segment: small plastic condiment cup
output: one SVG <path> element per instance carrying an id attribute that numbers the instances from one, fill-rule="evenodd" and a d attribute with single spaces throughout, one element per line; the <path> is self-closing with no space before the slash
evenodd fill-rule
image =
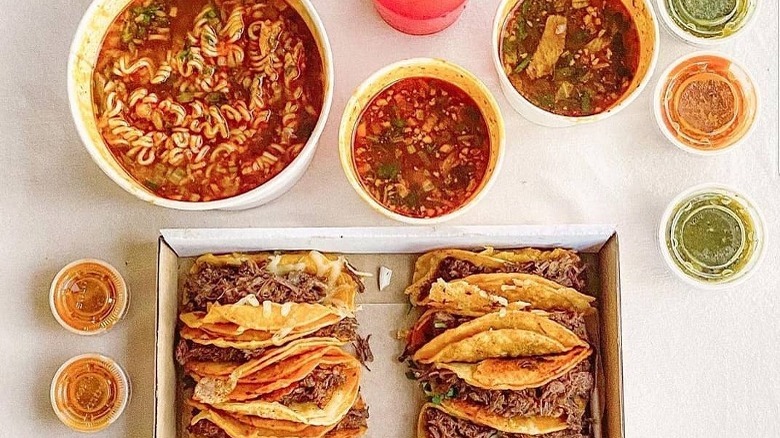
<path id="1" fill-rule="evenodd" d="M 505 150 L 505 130 L 503 118 L 498 104 L 487 87 L 476 76 L 457 65 L 440 59 L 426 58 L 415 58 L 398 62 L 384 67 L 365 80 L 355 91 L 347 103 L 341 122 L 339 134 L 339 153 L 342 167 L 349 182 L 363 200 L 375 210 L 394 220 L 415 225 L 430 225 L 447 221 L 463 214 L 479 202 L 492 186 L 500 170 Z M 395 212 L 375 200 L 363 186 L 354 165 L 353 152 L 354 133 L 363 111 L 377 95 L 395 82 L 412 77 L 430 77 L 448 82 L 460 88 L 474 100 L 485 119 L 488 130 L 491 152 L 485 176 L 473 195 L 458 208 L 444 215 L 427 218 L 420 218 L 405 216 Z"/>
<path id="2" fill-rule="evenodd" d="M 503 30 L 506 20 L 521 0 L 501 0 L 493 22 L 492 45 L 492 57 L 502 91 L 514 110 L 528 120 L 536 124 L 549 127 L 568 127 L 598 122 L 616 114 L 631 104 L 643 91 L 651 79 L 657 63 L 660 45 L 660 32 L 658 20 L 652 7 L 645 0 L 621 0 L 631 15 L 637 27 L 640 43 L 639 65 L 637 72 L 628 89 L 615 104 L 601 113 L 578 117 L 561 115 L 539 108 L 521 94 L 513 85 L 504 70 L 501 54 L 501 46 Z"/>
<path id="3" fill-rule="evenodd" d="M 679 39 L 691 45 L 701 47 L 711 47 L 719 45 L 732 40 L 737 37 L 745 33 L 755 20 L 758 8 L 756 0 L 746 0 L 749 2 L 747 15 L 740 27 L 735 31 L 725 36 L 709 38 L 701 37 L 695 35 L 687 31 L 675 22 L 667 5 L 667 0 L 657 0 L 657 7 L 665 28 L 673 35 Z"/>
<path id="4" fill-rule="evenodd" d="M 667 140 L 682 150 L 696 155 L 705 156 L 719 155 L 732 150 L 742 145 L 755 129 L 759 118 L 760 98 L 756 82 L 748 70 L 740 63 L 721 53 L 712 51 L 699 51 L 682 56 L 675 61 L 661 74 L 654 91 L 653 102 L 653 110 L 658 127 Z M 714 58 L 722 59 L 730 64 L 729 72 L 736 78 L 745 95 L 746 105 L 750 105 L 749 126 L 727 146 L 716 149 L 705 149 L 697 148 L 682 141 L 667 126 L 664 119 L 665 107 L 665 95 L 670 84 L 670 77 L 675 70 L 697 58 Z"/>
<path id="5" fill-rule="evenodd" d="M 126 316 L 130 298 L 128 286 L 121 274 L 111 265 L 101 260 L 95 259 L 81 259 L 70 263 L 61 269 L 54 278 L 51 284 L 49 294 L 49 302 L 51 311 L 54 317 L 61 326 L 72 333 L 88 336 L 99 335 L 107 332 Z M 93 272 L 98 269 L 108 278 L 115 295 L 109 309 L 103 310 L 100 314 L 105 315 L 104 319 L 89 329 L 81 329 L 74 327 L 66 321 L 58 309 L 58 303 L 62 304 L 63 294 L 69 293 L 66 289 L 70 283 L 70 277 L 80 268 L 89 269 Z"/>
<path id="6" fill-rule="evenodd" d="M 77 355 L 68 360 L 58 369 L 53 378 L 50 389 L 50 400 L 52 408 L 60 421 L 71 429 L 80 432 L 97 432 L 105 429 L 112 424 L 121 416 L 131 397 L 131 382 L 126 372 L 116 361 L 109 357 L 94 353 Z M 91 370 L 76 376 L 68 375 L 70 367 L 79 362 L 90 362 Z M 97 401 L 109 401 L 113 401 L 112 406 L 90 406 Z M 112 381 L 104 384 L 100 380 L 105 378 L 105 374 L 109 374 Z M 96 394 L 86 394 L 91 390 L 100 392 Z M 99 372 L 93 369 L 97 366 L 101 367 Z M 80 406 L 70 406 L 74 403 L 80 404 Z"/>
<path id="7" fill-rule="evenodd" d="M 750 198 L 739 192 L 725 185 L 712 183 L 706 183 L 691 187 L 678 195 L 669 203 L 661 218 L 658 229 L 658 243 L 661 254 L 668 267 L 680 280 L 694 287 L 706 290 L 721 290 L 733 287 L 743 283 L 752 275 L 762 262 L 765 256 L 767 247 L 764 218 L 761 212 Z M 756 248 L 742 271 L 724 281 L 713 282 L 694 277 L 685 272 L 676 262 L 668 247 L 667 241 L 670 230 L 669 226 L 679 207 L 689 200 L 699 195 L 713 193 L 727 196 L 739 202 L 749 214 L 754 226 L 754 239 L 756 243 Z"/>
<path id="8" fill-rule="evenodd" d="M 413 0 L 374 0 L 374 4 L 379 14 L 390 26 L 399 31 L 411 35 L 427 35 L 437 33 L 447 28 L 456 22 L 466 7 L 468 0 L 431 0 L 427 1 Z"/>

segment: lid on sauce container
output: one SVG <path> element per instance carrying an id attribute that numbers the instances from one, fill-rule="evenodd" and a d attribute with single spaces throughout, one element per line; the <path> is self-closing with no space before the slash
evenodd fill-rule
<path id="1" fill-rule="evenodd" d="M 84 259 L 75 261 L 67 265 L 55 276 L 50 289 L 50 307 L 55 318 L 63 327 L 72 332 L 83 335 L 94 335 L 106 332 L 122 319 L 126 313 L 129 299 L 128 289 L 124 280 L 117 270 L 106 262 L 93 259 Z"/>
<path id="2" fill-rule="evenodd" d="M 121 415 L 129 400 L 131 392 L 129 378 L 123 369 L 111 358 L 97 354 L 86 354 L 72 358 L 60 367 L 53 378 L 50 392 L 51 404 L 58 418 L 71 429 L 82 432 L 95 432 L 105 429 Z"/>
<path id="3" fill-rule="evenodd" d="M 659 10 L 665 24 L 671 33 L 689 44 L 701 46 L 709 46 L 723 43 L 744 32 L 755 19 L 757 8 L 757 0 L 657 0 Z"/>
<path id="4" fill-rule="evenodd" d="M 682 193 L 671 202 L 662 218 L 659 230 L 659 241 L 664 258 L 671 270 L 687 283 L 706 289 L 719 289 L 735 285 L 747 279 L 763 259 L 766 246 L 763 218 L 750 199 L 734 190 L 722 185 L 709 184 L 694 187 Z"/>
<path id="5" fill-rule="evenodd" d="M 655 92 L 654 111 L 659 128 L 669 141 L 685 151 L 700 155 L 718 154 L 737 147 L 753 132 L 759 111 L 759 99 L 755 82 L 745 68 L 721 54 L 713 52 L 697 52 L 683 57 L 674 62 L 662 75 Z"/>

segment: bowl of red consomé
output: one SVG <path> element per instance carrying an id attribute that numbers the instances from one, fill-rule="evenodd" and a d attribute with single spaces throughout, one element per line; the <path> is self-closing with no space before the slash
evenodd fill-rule
<path id="1" fill-rule="evenodd" d="M 363 199 L 378 211 L 394 219 L 409 223 L 432 223 L 445 221 L 463 213 L 477 202 L 490 186 L 499 167 L 504 149 L 504 127 L 499 108 L 489 91 L 477 78 L 459 66 L 438 59 L 420 58 L 403 61 L 384 68 L 373 75 L 357 89 L 348 103 L 342 121 L 340 133 L 340 153 L 342 164 L 350 182 Z"/>

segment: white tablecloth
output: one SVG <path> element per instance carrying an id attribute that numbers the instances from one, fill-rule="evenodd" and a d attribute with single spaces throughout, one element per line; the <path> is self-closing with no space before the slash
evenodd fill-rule
<path id="1" fill-rule="evenodd" d="M 498 0 L 473 0 L 457 25 L 433 37 L 409 37 L 389 29 L 376 14 L 369 0 L 314 0 L 330 35 L 336 62 L 336 92 L 330 118 L 311 168 L 293 190 L 272 205 L 244 212 L 185 213 L 161 209 L 140 202 L 111 182 L 89 158 L 74 129 L 67 104 L 65 66 L 72 35 L 89 0 L 0 0 L 0 256 L 0 437 L 77 437 L 58 422 L 49 405 L 49 383 L 57 367 L 74 354 L 95 351 L 109 354 L 125 365 L 133 381 L 133 399 L 122 418 L 99 437 L 148 437 L 152 434 L 155 250 L 160 227 L 223 227 L 396 225 L 366 207 L 347 183 L 337 159 L 337 130 L 342 110 L 352 90 L 375 70 L 393 61 L 415 56 L 435 56 L 455 61 L 480 76 L 495 94 L 504 111 L 508 137 L 506 162 L 495 186 L 479 207 L 455 221 L 459 224 L 570 223 L 618 224 L 622 253 L 626 433 L 629 438 L 680 437 L 780 437 L 780 303 L 777 272 L 780 244 L 771 246 L 765 264 L 745 286 L 723 292 L 701 292 L 685 286 L 666 269 L 656 247 L 656 228 L 661 212 L 672 197 L 689 186 L 710 180 L 730 184 L 751 194 L 766 214 L 769 236 L 780 240 L 780 179 L 778 175 L 778 2 L 761 0 L 760 18 L 746 35 L 720 49 L 744 62 L 756 77 L 763 99 L 758 129 L 741 150 L 714 158 L 697 158 L 666 144 L 652 119 L 649 89 L 624 113 L 597 125 L 558 130 L 536 127 L 513 112 L 501 94 L 490 56 L 491 24 Z M 126 276 L 133 294 L 128 318 L 106 337 L 86 338 L 66 333 L 50 316 L 47 295 L 50 280 L 62 265 L 81 257 L 99 257 L 115 264 Z M 694 49 L 663 33 L 659 69 Z M 378 426 L 369 435 L 382 437 Z"/>

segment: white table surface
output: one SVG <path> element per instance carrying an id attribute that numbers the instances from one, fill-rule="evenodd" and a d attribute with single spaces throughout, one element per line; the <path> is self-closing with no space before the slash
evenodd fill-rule
<path id="1" fill-rule="evenodd" d="M 397 225 L 369 209 L 347 184 L 337 159 L 337 125 L 349 94 L 373 71 L 392 61 L 418 56 L 439 56 L 459 63 L 481 77 L 495 94 L 504 111 L 508 137 L 506 163 L 494 187 L 479 206 L 454 222 L 458 224 L 573 223 L 617 224 L 621 239 L 626 429 L 628 438 L 705 437 L 780 437 L 780 291 L 777 278 L 780 243 L 780 179 L 778 175 L 778 2 L 761 0 L 760 18 L 746 35 L 719 48 L 746 64 L 755 76 L 763 96 L 762 115 L 756 132 L 741 150 L 714 158 L 697 158 L 666 144 L 652 119 L 649 90 L 620 115 L 599 124 L 558 131 L 534 126 L 513 112 L 501 93 L 489 55 L 490 27 L 498 0 L 473 0 L 458 24 L 434 37 L 409 37 L 389 29 L 375 13 L 369 0 L 314 0 L 331 38 L 336 64 L 336 89 L 333 109 L 312 166 L 298 185 L 274 204 L 244 212 L 189 213 L 166 210 L 140 202 L 111 182 L 90 159 L 76 133 L 67 104 L 65 66 L 71 38 L 89 0 L 0 0 L 0 253 L 0 437 L 76 437 L 53 416 L 48 397 L 51 377 L 59 365 L 75 354 L 94 351 L 112 355 L 127 368 L 133 383 L 133 399 L 120 421 L 96 437 L 150 437 L 152 432 L 155 250 L 160 227 L 216 227 Z M 658 219 L 670 199 L 689 186 L 710 180 L 730 184 L 749 193 L 763 209 L 773 242 L 763 267 L 742 287 L 717 293 L 692 290 L 671 275 L 659 255 L 655 238 Z M 100 257 L 120 267 L 133 291 L 129 317 L 110 334 L 95 338 L 78 337 L 60 328 L 50 314 L 46 295 L 50 280 L 62 265 L 79 257 Z M 694 49 L 673 39 L 663 30 L 659 68 Z M 381 438 L 379 429 L 369 435 Z"/>

